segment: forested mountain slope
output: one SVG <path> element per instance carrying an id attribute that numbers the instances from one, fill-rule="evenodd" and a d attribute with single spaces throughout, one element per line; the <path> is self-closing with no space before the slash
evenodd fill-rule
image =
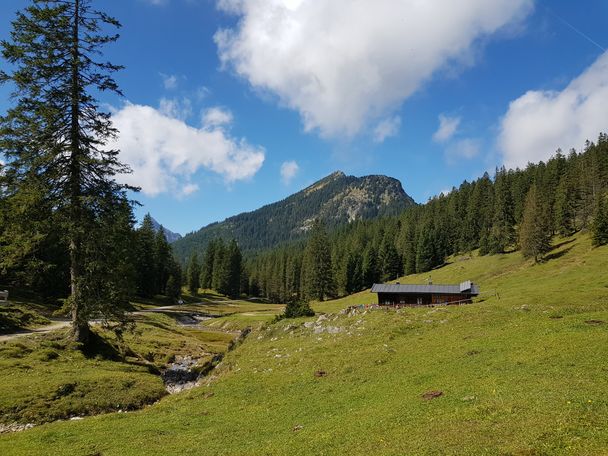
<path id="1" fill-rule="evenodd" d="M 273 247 L 282 242 L 301 238 L 309 229 L 316 218 L 322 219 L 328 227 L 334 227 L 354 221 L 402 213 L 404 209 L 415 204 L 414 200 L 406 194 L 398 180 L 385 176 L 375 175 L 360 177 L 348 176 L 338 171 L 281 201 L 263 207 L 254 211 L 237 215 L 220 222 L 209 225 L 196 232 L 187 235 L 173 244 L 176 255 L 184 260 L 193 252 L 200 253 L 212 239 L 220 237 L 226 239 L 235 238 L 243 251 Z"/>

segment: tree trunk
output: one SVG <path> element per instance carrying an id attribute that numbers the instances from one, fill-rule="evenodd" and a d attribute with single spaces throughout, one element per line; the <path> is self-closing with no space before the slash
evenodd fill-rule
<path id="1" fill-rule="evenodd" d="M 69 219 L 70 246 L 69 244 L 70 256 L 71 303 L 72 333 L 74 341 L 86 344 L 89 338 L 89 328 L 81 292 L 82 262 L 82 241 L 83 217 L 81 197 L 80 128 L 79 116 L 80 112 L 79 55 L 79 40 L 80 0 L 75 0 L 74 7 L 74 20 L 72 41 L 71 84 L 71 117 L 70 140 L 71 155 L 70 170 L 70 204 Z"/>

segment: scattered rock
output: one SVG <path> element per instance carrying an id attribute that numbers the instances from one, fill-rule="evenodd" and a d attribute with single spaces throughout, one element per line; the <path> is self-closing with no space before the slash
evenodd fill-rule
<path id="1" fill-rule="evenodd" d="M 476 355 L 480 353 L 480 351 L 476 350 L 471 350 L 466 353 L 468 356 L 472 356 Z"/>
<path id="2" fill-rule="evenodd" d="M 343 331 L 342 330 L 340 327 L 331 326 L 328 326 L 327 328 L 327 332 L 330 334 L 337 334 Z"/>
<path id="3" fill-rule="evenodd" d="M 0 423 L 0 434 L 5 433 L 18 432 L 26 430 L 34 427 L 36 425 L 31 423 L 24 424 L 14 423 L 8 424 L 4 424 Z"/>
<path id="4" fill-rule="evenodd" d="M 328 319 L 326 315 L 324 314 L 323 314 L 319 316 L 316 322 L 319 323 Z"/>
<path id="5" fill-rule="evenodd" d="M 74 421 L 83 420 L 84 418 L 80 416 L 75 416 L 70 418 L 70 421 Z M 121 412 L 120 410 L 119 412 Z"/>
<path id="6" fill-rule="evenodd" d="M 591 325 L 601 325 L 605 323 L 605 322 L 601 320 L 597 320 L 593 319 L 595 320 L 586 320 L 585 323 Z"/>
<path id="7" fill-rule="evenodd" d="M 314 322 L 310 321 L 304 323 L 304 327 L 308 329 L 312 328 L 315 324 Z"/>
<path id="8" fill-rule="evenodd" d="M 298 424 L 299 425 L 295 425 L 292 430 L 293 432 L 297 432 L 303 429 L 303 426 Z"/>
<path id="9" fill-rule="evenodd" d="M 471 396 L 466 396 L 461 399 L 464 401 L 471 401 L 475 400 L 475 396 L 469 395 Z"/>
<path id="10" fill-rule="evenodd" d="M 432 391 L 428 391 L 423 394 L 422 397 L 425 400 L 430 400 L 439 397 L 443 395 L 443 393 L 442 391 L 434 390 Z"/>
<path id="11" fill-rule="evenodd" d="M 323 370 L 318 370 L 314 372 L 315 377 L 325 377 L 327 376 L 327 372 Z"/>

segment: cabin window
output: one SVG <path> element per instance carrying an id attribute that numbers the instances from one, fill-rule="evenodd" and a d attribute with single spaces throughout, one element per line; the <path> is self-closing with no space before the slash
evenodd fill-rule
<path id="1" fill-rule="evenodd" d="M 422 305 L 423 304 L 423 300 L 422 297 L 418 297 L 417 299 L 417 303 L 418 305 Z"/>

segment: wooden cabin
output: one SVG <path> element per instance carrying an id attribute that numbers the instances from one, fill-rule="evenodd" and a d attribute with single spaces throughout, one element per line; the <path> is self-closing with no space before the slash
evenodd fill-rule
<path id="1" fill-rule="evenodd" d="M 458 285 L 433 285 L 435 284 L 423 285 L 387 284 L 374 284 L 371 291 L 378 294 L 378 301 L 379 305 L 392 306 L 402 305 L 406 306 L 429 305 L 441 305 L 471 303 L 473 297 L 479 295 L 479 287 L 470 281 L 465 281 Z"/>

